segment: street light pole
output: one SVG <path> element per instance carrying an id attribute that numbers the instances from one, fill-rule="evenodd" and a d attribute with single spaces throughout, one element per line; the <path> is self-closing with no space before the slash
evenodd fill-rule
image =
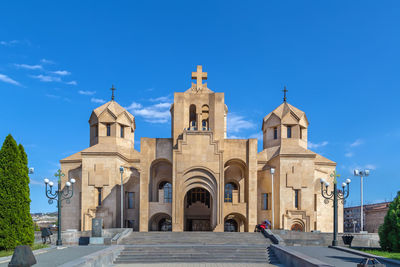
<path id="1" fill-rule="evenodd" d="M 270 169 L 271 176 L 272 180 L 271 178 L 271 202 L 272 208 L 271 206 L 272 218 L 272 224 L 271 229 L 274 229 L 274 177 L 275 169 L 273 168 Z"/>
<path id="2" fill-rule="evenodd" d="M 329 182 L 322 178 L 320 179 L 321 187 L 321 192 L 322 196 L 326 199 L 325 204 L 329 204 L 329 200 L 333 198 L 333 203 L 334 211 L 333 209 L 334 214 L 333 215 L 334 219 L 333 236 L 332 246 L 337 246 L 338 244 L 337 238 L 338 230 L 338 199 L 342 199 L 342 203 L 349 195 L 349 185 L 351 181 L 350 179 L 347 179 L 345 183 L 342 183 L 342 190 L 337 190 L 337 179 L 340 175 L 336 173 L 336 169 L 330 176 L 334 179 L 333 183 L 334 185 L 333 192 L 332 190 L 329 194 L 328 192 Z M 324 188 L 325 185 L 325 190 Z M 346 189 L 347 186 L 347 191 Z"/>
<path id="3" fill-rule="evenodd" d="M 124 207 L 123 202 L 124 202 L 123 195 L 123 175 L 124 169 L 121 165 L 119 169 L 120 170 L 121 178 L 121 228 L 123 228 L 123 212 L 124 214 L 123 205 Z"/>
<path id="4" fill-rule="evenodd" d="M 369 170 L 361 170 L 355 169 L 354 172 L 354 176 L 360 176 L 360 195 L 361 199 L 360 212 L 360 232 L 363 231 L 364 231 L 364 229 L 363 224 L 364 226 L 363 217 L 363 176 L 369 176 Z"/>
<path id="5" fill-rule="evenodd" d="M 54 176 L 59 178 L 58 179 L 58 190 L 53 192 L 53 187 L 54 183 L 48 179 L 46 178 L 44 179 L 45 187 L 45 192 L 48 199 L 49 197 L 48 203 L 51 204 L 53 203 L 53 200 L 57 200 L 58 216 L 58 228 L 56 245 L 58 246 L 62 245 L 61 230 L 61 205 L 63 200 L 67 200 L 66 201 L 68 205 L 70 201 L 69 199 L 73 196 L 73 184 L 75 183 L 75 179 L 70 179 L 70 181 L 66 182 L 66 187 L 63 187 L 65 188 L 61 190 L 61 178 L 65 176 L 60 169 L 59 169 Z M 49 185 L 49 190 L 48 188 Z"/>

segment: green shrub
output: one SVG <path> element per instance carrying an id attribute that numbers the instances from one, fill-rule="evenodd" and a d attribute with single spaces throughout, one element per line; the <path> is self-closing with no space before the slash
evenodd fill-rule
<path id="1" fill-rule="evenodd" d="M 384 222 L 379 228 L 380 245 L 383 250 L 398 252 L 400 252 L 400 190 L 393 201 L 389 206 L 389 209 L 384 219 Z"/>

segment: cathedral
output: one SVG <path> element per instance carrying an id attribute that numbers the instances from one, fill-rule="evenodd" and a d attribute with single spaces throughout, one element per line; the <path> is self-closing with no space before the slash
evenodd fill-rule
<path id="1" fill-rule="evenodd" d="M 234 231 L 241 232 L 254 231 L 255 226 L 265 220 L 270 220 L 273 229 L 332 232 L 333 210 L 332 203 L 325 204 L 321 192 L 320 177 L 332 183 L 330 175 L 335 169 L 336 163 L 308 149 L 308 120 L 304 112 L 288 103 L 285 95 L 283 103 L 263 118 L 261 128 L 263 135 L 263 150 L 258 152 L 257 139 L 227 139 L 227 120 L 228 108 L 224 100 L 224 93 L 213 92 L 203 81 L 207 79 L 207 73 L 202 71 L 202 66 L 197 66 L 197 71 L 192 73 L 191 78 L 196 80 L 187 91 L 174 93 L 174 101 L 170 108 L 171 118 L 171 138 L 140 138 L 140 151 L 134 150 L 135 117 L 114 100 L 114 90 L 111 101 L 93 110 L 89 118 L 90 136 L 90 146 L 60 161 L 62 171 L 65 175 L 61 184 L 72 178 L 76 179 L 74 194 L 69 203 L 62 206 L 62 229 L 91 230 L 92 218 L 103 218 L 103 228 L 131 228 L 135 231 Z M 343 205 L 339 205 L 339 222 L 343 217 Z M 339 223 L 339 232 L 344 226 Z"/>

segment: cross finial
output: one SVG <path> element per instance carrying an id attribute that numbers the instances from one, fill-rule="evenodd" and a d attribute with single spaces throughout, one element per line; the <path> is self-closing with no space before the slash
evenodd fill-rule
<path id="1" fill-rule="evenodd" d="M 60 169 L 58 169 L 54 176 L 59 178 L 58 179 L 60 182 L 61 180 L 61 178 L 65 176 Z"/>
<path id="2" fill-rule="evenodd" d="M 111 89 L 110 87 L 110 90 L 112 90 L 112 95 L 111 99 L 113 102 L 115 97 L 114 96 L 114 91 L 117 89 L 113 87 L 115 86 L 113 84 Z"/>
<path id="3" fill-rule="evenodd" d="M 287 99 L 286 94 L 288 91 L 286 88 L 286 86 L 284 86 L 284 90 L 281 90 L 284 92 L 284 96 L 283 100 L 285 103 Z"/>
<path id="4" fill-rule="evenodd" d="M 335 169 L 331 175 L 330 173 L 330 177 L 334 178 L 334 182 L 336 185 L 337 181 L 337 177 L 340 177 L 340 174 L 337 173 Z"/>
<path id="5" fill-rule="evenodd" d="M 202 72 L 202 67 L 203 66 L 199 65 L 197 67 L 197 72 L 192 72 L 192 79 L 196 79 L 197 80 L 196 89 L 197 91 L 201 90 L 202 86 L 202 80 L 207 80 L 207 72 Z"/>

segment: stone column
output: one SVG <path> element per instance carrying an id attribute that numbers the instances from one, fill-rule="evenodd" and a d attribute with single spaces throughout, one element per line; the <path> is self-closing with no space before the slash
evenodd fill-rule
<path id="1" fill-rule="evenodd" d="M 248 169 L 248 206 L 247 211 L 248 229 L 250 230 L 254 229 L 257 222 L 257 139 L 248 139 L 248 157 L 247 161 Z"/>

